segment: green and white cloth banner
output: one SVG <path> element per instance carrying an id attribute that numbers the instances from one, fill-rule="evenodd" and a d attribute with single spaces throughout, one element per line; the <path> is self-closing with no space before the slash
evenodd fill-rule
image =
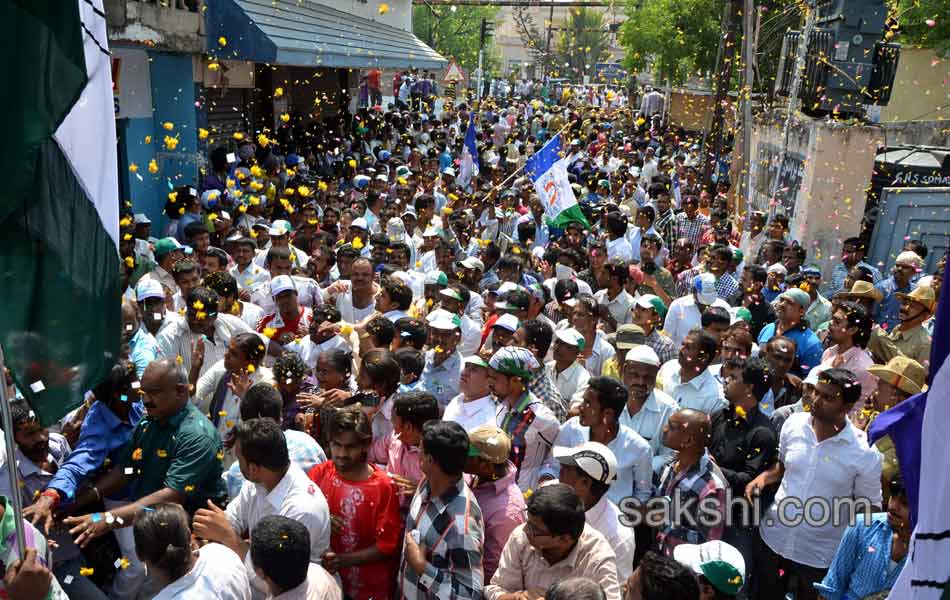
<path id="1" fill-rule="evenodd" d="M 116 138 L 110 56 L 102 0 L 7 0 L 0 10 L 7 23 L 8 71 L 3 103 L 7 135 L 6 143 L 0 146 L 0 164 L 5 164 L 8 180 L 0 190 L 0 282 L 4 310 L 0 312 L 0 342 L 16 384 L 43 422 L 51 424 L 83 401 L 83 393 L 105 377 L 118 355 L 120 336 L 120 311 L 119 209 Z"/>

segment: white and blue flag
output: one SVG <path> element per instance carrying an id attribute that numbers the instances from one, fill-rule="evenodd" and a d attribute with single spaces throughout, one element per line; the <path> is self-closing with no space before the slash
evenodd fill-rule
<path id="1" fill-rule="evenodd" d="M 459 185 L 463 188 L 468 187 L 471 179 L 479 174 L 479 167 L 478 152 L 476 142 L 476 132 L 474 122 L 474 113 L 471 113 L 468 127 L 465 135 L 460 163 L 460 171 L 458 181 Z"/>
<path id="2" fill-rule="evenodd" d="M 567 166 L 568 161 L 561 143 L 561 135 L 557 134 L 526 161 L 525 171 L 534 184 L 536 191 L 545 211 L 545 218 L 550 226 L 561 228 L 571 222 L 580 222 L 589 230 L 590 226 L 579 206 L 568 179 Z"/>

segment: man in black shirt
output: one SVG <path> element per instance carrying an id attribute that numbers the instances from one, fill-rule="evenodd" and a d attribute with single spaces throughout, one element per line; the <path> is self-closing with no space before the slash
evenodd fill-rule
<path id="1" fill-rule="evenodd" d="M 739 549 L 746 561 L 747 573 L 755 572 L 751 565 L 755 564 L 755 547 L 757 528 L 751 525 L 761 507 L 750 505 L 744 498 L 745 486 L 774 463 L 777 452 L 777 438 L 771 427 L 770 420 L 759 408 L 759 404 L 771 387 L 771 370 L 767 362 L 761 358 L 746 359 L 741 369 L 723 369 L 726 376 L 724 391 L 729 406 L 714 415 L 712 419 L 709 450 L 730 486 L 732 499 L 732 523 L 727 525 L 723 534 L 723 540 Z"/>
<path id="2" fill-rule="evenodd" d="M 737 297 L 735 305 L 747 308 L 751 316 L 751 326 L 753 337 L 757 339 L 760 332 L 765 325 L 775 320 L 775 313 L 770 303 L 765 300 L 761 292 L 767 281 L 767 272 L 762 266 L 754 264 L 746 264 L 740 279 L 740 293 Z"/>

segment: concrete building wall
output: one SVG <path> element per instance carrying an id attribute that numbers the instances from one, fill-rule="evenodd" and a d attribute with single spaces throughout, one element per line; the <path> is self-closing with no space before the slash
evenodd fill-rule
<path id="1" fill-rule="evenodd" d="M 829 276 L 843 239 L 860 234 L 866 201 L 866 191 L 871 175 L 876 150 L 885 143 L 882 127 L 870 125 L 848 125 L 803 117 L 794 120 L 789 136 L 788 157 L 781 171 L 776 198 L 778 210 L 789 214 L 792 238 L 800 241 L 808 250 L 808 261 L 821 265 L 825 276 Z M 757 119 L 752 133 L 752 150 L 756 160 L 752 161 L 751 208 L 768 211 L 772 200 L 772 185 L 778 169 L 778 159 L 782 143 L 783 122 L 777 115 L 772 118 L 764 116 Z"/>
<path id="2" fill-rule="evenodd" d="M 363 0 L 310 0 L 353 15 L 395 27 L 407 31 L 412 31 L 412 0 L 375 0 L 371 1 Z M 380 8 L 385 3 L 387 10 L 381 13 Z"/>
<path id="3" fill-rule="evenodd" d="M 947 121 L 950 117 L 950 58 L 942 58 L 930 49 L 911 48 L 906 46 L 902 48 L 892 93 L 889 104 L 881 109 L 881 123 L 904 121 Z"/>

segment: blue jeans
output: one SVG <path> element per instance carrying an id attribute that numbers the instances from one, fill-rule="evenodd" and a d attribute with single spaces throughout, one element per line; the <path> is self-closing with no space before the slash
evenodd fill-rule
<path id="1" fill-rule="evenodd" d="M 108 596 L 88 578 L 80 574 L 80 569 L 86 565 L 81 555 L 57 565 L 52 571 L 70 600 L 108 600 Z M 67 576 L 72 576 L 71 582 L 67 585 L 66 580 Z"/>

